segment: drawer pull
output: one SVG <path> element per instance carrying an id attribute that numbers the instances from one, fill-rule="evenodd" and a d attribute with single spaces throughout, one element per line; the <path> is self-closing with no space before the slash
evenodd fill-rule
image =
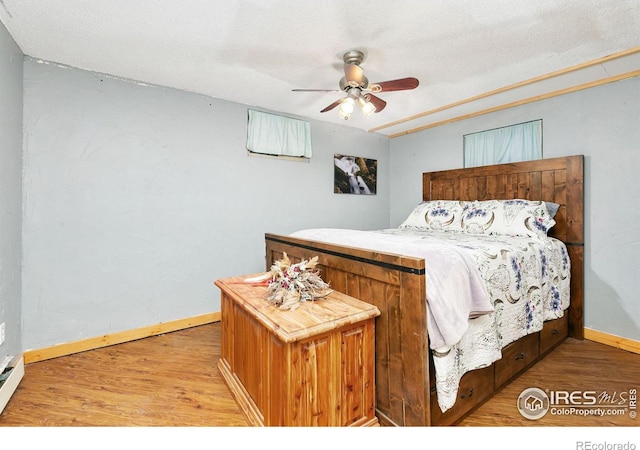
<path id="1" fill-rule="evenodd" d="M 527 355 L 523 352 L 521 352 L 521 353 L 515 356 L 515 360 L 517 360 L 524 359 L 526 356 Z"/>
<path id="2" fill-rule="evenodd" d="M 560 333 L 561 332 L 557 329 L 553 329 L 551 332 L 552 335 L 556 335 Z"/>
<path id="3" fill-rule="evenodd" d="M 460 398 L 463 399 L 472 397 L 473 393 L 473 388 L 470 388 L 466 394 L 460 394 Z"/>

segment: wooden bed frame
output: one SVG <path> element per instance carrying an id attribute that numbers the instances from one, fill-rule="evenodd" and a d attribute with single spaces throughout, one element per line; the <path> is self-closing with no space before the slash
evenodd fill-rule
<path id="1" fill-rule="evenodd" d="M 467 373 L 461 380 L 458 398 L 454 407 L 443 414 L 437 404 L 433 368 L 428 343 L 426 312 L 425 261 L 417 258 L 336 245 L 268 233 L 265 234 L 267 269 L 286 252 L 293 262 L 319 255 L 321 275 L 336 290 L 376 305 L 382 313 L 376 320 L 376 414 L 382 425 L 409 426 L 447 425 L 456 423 L 569 336 L 583 340 L 583 155 L 463 169 L 423 173 L 423 200 L 477 200 L 518 198 L 550 201 L 560 204 L 551 235 L 566 243 L 571 261 L 571 306 L 563 318 L 545 323 L 542 331 L 526 336 L 503 349 L 503 357 L 492 366 Z"/>

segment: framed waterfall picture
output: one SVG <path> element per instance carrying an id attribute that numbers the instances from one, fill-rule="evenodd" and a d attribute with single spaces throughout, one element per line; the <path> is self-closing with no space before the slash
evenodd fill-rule
<path id="1" fill-rule="evenodd" d="M 377 160 L 340 154 L 334 154 L 334 193 L 343 194 L 376 195 L 377 175 Z"/>

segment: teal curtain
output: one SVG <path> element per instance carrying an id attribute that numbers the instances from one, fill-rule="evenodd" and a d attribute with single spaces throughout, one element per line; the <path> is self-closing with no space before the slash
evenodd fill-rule
<path id="1" fill-rule="evenodd" d="M 311 158 L 312 154 L 310 126 L 309 122 L 248 109 L 248 120 L 247 149 L 251 152 L 270 155 Z"/>
<path id="2" fill-rule="evenodd" d="M 542 159 L 542 119 L 529 122 L 471 134 L 464 135 L 464 167 L 470 167 Z"/>

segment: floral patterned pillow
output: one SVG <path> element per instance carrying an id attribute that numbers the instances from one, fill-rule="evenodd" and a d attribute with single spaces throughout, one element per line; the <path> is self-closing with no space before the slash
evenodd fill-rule
<path id="1" fill-rule="evenodd" d="M 407 228 L 425 230 L 462 231 L 461 221 L 463 209 L 462 209 L 464 202 L 453 200 L 435 200 L 433 201 L 427 201 L 420 203 L 400 226 L 400 228 Z"/>
<path id="2" fill-rule="evenodd" d="M 542 237 L 546 237 L 548 232 L 556 223 L 550 214 L 547 205 L 542 201 L 534 201 L 518 199 L 510 200 L 495 200 L 464 202 L 461 220 L 461 226 L 464 233 L 473 234 Z"/>

